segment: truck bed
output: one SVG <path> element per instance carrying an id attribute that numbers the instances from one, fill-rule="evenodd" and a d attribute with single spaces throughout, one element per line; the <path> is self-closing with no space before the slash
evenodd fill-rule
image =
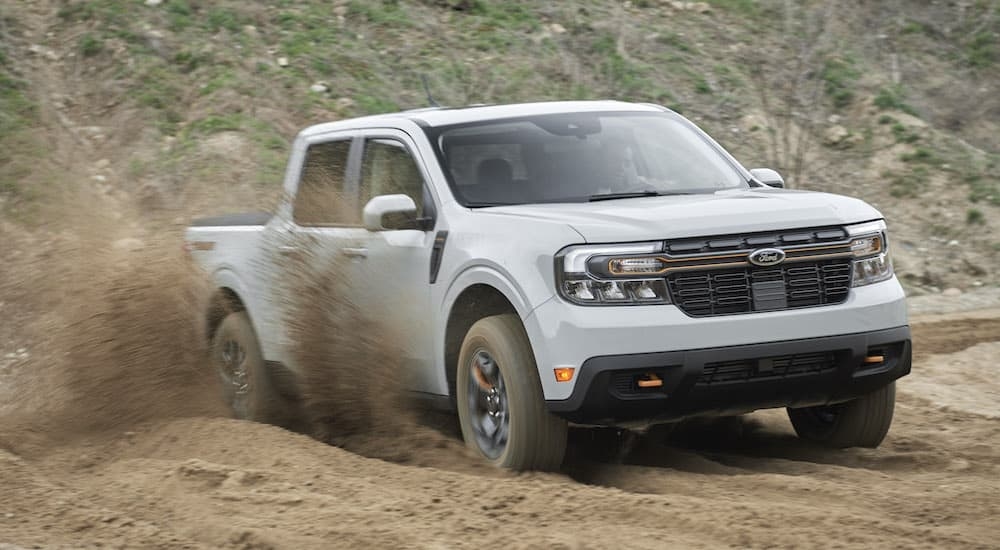
<path id="1" fill-rule="evenodd" d="M 189 224 L 193 227 L 215 227 L 238 226 L 262 226 L 267 224 L 273 215 L 266 212 L 246 212 L 226 215 L 195 219 Z"/>

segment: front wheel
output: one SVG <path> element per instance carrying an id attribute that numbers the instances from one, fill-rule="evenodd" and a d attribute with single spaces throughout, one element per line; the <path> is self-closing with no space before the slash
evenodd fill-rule
<path id="1" fill-rule="evenodd" d="M 551 414 L 546 408 L 536 365 L 530 344 L 519 318 L 511 313 L 483 318 L 476 322 L 467 333 L 460 352 L 457 376 L 457 402 L 463 438 L 469 447 L 497 466 L 514 470 L 555 470 L 561 465 L 567 444 L 567 423 Z"/>
<path id="2" fill-rule="evenodd" d="M 874 448 L 879 446 L 885 437 L 891 425 L 894 411 L 895 395 L 895 381 L 881 389 L 851 401 L 840 404 L 788 409 L 788 415 L 798 436 L 804 439 L 835 448 L 862 447 Z"/>

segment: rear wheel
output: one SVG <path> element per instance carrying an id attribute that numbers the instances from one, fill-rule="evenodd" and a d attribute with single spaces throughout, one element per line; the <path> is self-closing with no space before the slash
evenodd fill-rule
<path id="1" fill-rule="evenodd" d="M 895 381 L 880 390 L 845 403 L 830 405 L 788 409 L 788 415 L 798 436 L 804 439 L 835 448 L 860 447 L 874 448 L 881 444 L 891 425 L 894 411 L 895 395 Z"/>
<path id="2" fill-rule="evenodd" d="M 555 470 L 561 465 L 567 444 L 567 424 L 546 409 L 536 366 L 530 344 L 518 317 L 512 313 L 483 318 L 476 322 L 467 333 L 460 352 L 457 376 L 457 394 L 459 414 L 463 437 L 467 445 L 496 466 L 516 470 Z"/>
<path id="3" fill-rule="evenodd" d="M 255 332 L 245 311 L 229 313 L 216 330 L 212 343 L 211 350 L 212 361 L 221 377 L 223 398 L 236 418 L 285 426 L 289 424 L 290 412 L 287 400 L 276 391 L 261 352 Z"/>

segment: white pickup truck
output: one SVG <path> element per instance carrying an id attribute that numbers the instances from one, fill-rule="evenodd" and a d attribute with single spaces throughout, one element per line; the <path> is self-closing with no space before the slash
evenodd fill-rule
<path id="1" fill-rule="evenodd" d="M 568 424 L 639 429 L 699 415 L 736 415 L 763 408 L 786 407 L 798 436 L 832 447 L 879 446 L 892 422 L 896 379 L 910 373 L 911 344 L 903 290 L 892 272 L 884 216 L 861 200 L 823 193 L 786 190 L 778 173 L 768 169 L 747 170 L 710 137 L 681 115 L 656 105 L 600 101 L 425 109 L 312 125 L 295 138 L 284 182 L 286 197 L 273 216 L 248 214 L 198 220 L 187 230 L 186 247 L 212 277 L 218 293 L 207 315 L 214 356 L 236 417 L 268 422 L 265 403 L 274 390 L 274 369 L 298 373 L 280 301 L 269 299 L 275 288 L 261 265 L 294 249 L 297 237 L 308 236 L 327 252 L 350 258 L 343 274 L 362 306 L 374 316 L 410 320 L 400 340 L 410 390 L 457 410 L 465 442 L 490 462 L 510 469 L 555 469 L 564 458 Z"/>

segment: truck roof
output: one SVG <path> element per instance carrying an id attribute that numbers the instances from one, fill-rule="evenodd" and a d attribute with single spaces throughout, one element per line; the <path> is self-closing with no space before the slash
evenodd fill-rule
<path id="1" fill-rule="evenodd" d="M 636 111 L 647 112 L 664 111 L 663 107 L 647 103 L 635 103 L 606 100 L 596 101 L 557 101 L 494 105 L 472 105 L 464 107 L 432 107 L 354 118 L 333 122 L 317 124 L 306 128 L 299 134 L 304 137 L 339 130 L 381 126 L 392 119 L 406 119 L 421 125 L 432 127 L 534 115 L 580 112 Z"/>

